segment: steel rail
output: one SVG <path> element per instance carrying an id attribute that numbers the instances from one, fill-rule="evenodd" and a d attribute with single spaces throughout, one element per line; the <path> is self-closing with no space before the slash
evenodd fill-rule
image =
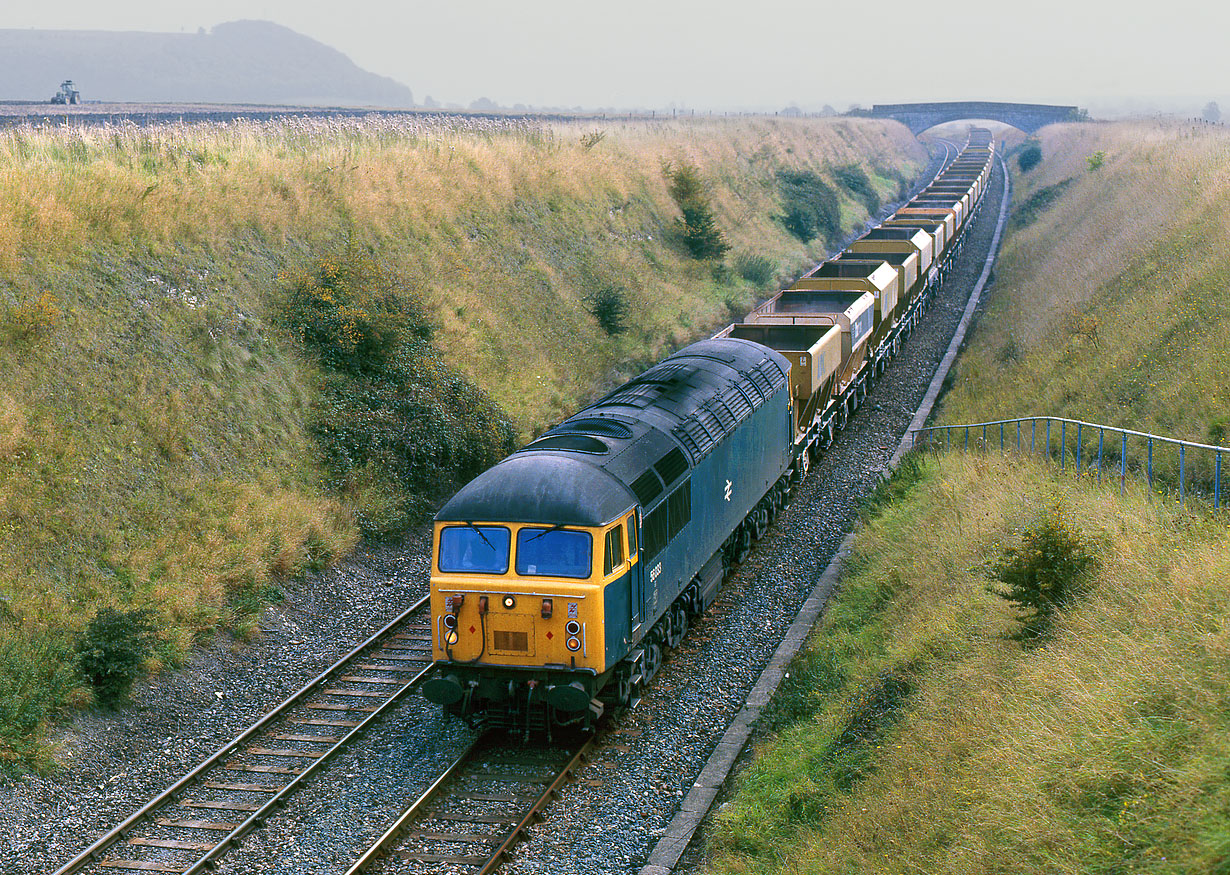
<path id="1" fill-rule="evenodd" d="M 554 797 L 563 783 L 567 780 L 587 754 L 594 743 L 596 737 L 591 735 L 569 759 L 553 781 L 543 792 L 528 811 L 509 833 L 501 844 L 491 856 L 488 862 L 482 866 L 477 875 L 488 875 L 496 869 L 507 855 L 524 830 L 536 820 L 540 812 Z"/>
<path id="2" fill-rule="evenodd" d="M 425 596 L 408 608 L 396 618 L 353 649 L 307 684 L 253 724 L 119 824 L 55 872 L 54 875 L 69 875 L 96 861 L 100 853 L 125 838 L 128 831 L 143 821 L 155 810 L 170 801 L 174 801 L 183 790 L 189 787 L 205 772 L 288 711 L 362 652 L 387 635 L 428 603 L 430 596 Z M 350 739 L 360 727 L 354 727 L 330 753 Z M 288 788 L 298 784 L 298 779 L 274 797 L 281 803 Z M 202 864 L 209 865 L 204 858 L 186 872 L 199 872 Z M 407 688 L 421 679 L 430 667 L 407 684 Z M 266 805 L 257 813 L 267 817 Z M 398 698 L 407 690 L 403 688 L 394 696 Z M 245 824 L 255 818 L 255 813 Z M 312 771 L 314 766 L 303 773 Z"/>
<path id="3" fill-rule="evenodd" d="M 476 751 L 485 746 L 488 736 L 480 736 L 443 772 L 431 784 L 410 806 L 405 809 L 379 839 L 352 864 L 345 875 L 358 875 L 367 871 L 391 852 L 410 823 L 422 815 L 429 804 L 441 795 L 443 788 L 464 771 Z M 595 742 L 596 736 L 591 735 L 571 754 L 552 780 L 507 832 L 500 843 L 481 866 L 476 870 L 475 875 L 489 875 L 502 864 L 525 830 L 539 818 L 541 810 L 555 797 L 561 787 L 576 770 Z"/>
<path id="4" fill-rule="evenodd" d="M 484 742 L 484 736 L 480 736 L 467 747 L 465 751 L 404 811 L 389 828 L 347 871 L 346 875 L 358 875 L 387 854 L 389 850 L 397 841 L 409 822 L 416 818 L 425 807 L 452 778 L 461 772 L 473 753 Z"/>

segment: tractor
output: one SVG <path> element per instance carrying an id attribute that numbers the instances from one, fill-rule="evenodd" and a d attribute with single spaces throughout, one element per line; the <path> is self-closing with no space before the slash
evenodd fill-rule
<path id="1" fill-rule="evenodd" d="M 80 92 L 75 89 L 72 80 L 66 80 L 61 83 L 60 90 L 49 100 L 53 104 L 64 105 L 68 104 L 77 105 L 80 101 Z"/>

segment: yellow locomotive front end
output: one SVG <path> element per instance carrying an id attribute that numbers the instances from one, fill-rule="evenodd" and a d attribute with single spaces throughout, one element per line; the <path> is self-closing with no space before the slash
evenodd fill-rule
<path id="1" fill-rule="evenodd" d="M 555 723 L 592 719 L 602 712 L 595 699 L 608 666 L 604 634 L 605 588 L 626 576 L 636 561 L 636 515 L 630 507 L 627 514 L 604 526 L 516 523 L 493 521 L 437 521 L 433 536 L 431 591 L 433 655 L 439 671 L 424 687 L 426 697 L 458 714 L 518 726 L 534 713 L 549 712 Z"/>

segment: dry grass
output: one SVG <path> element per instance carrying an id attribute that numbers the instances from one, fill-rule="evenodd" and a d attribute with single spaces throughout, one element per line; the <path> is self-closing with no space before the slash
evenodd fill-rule
<path id="1" fill-rule="evenodd" d="M 279 577 L 344 554 L 355 542 L 355 527 L 343 503 L 327 494 L 307 426 L 321 375 L 278 326 L 285 293 L 278 276 L 294 275 L 353 242 L 371 251 L 428 303 L 446 361 L 493 394 L 526 437 L 574 409 L 622 369 L 629 371 L 747 309 L 758 289 L 685 259 L 669 238 L 675 215 L 662 170 L 663 161 L 691 161 L 711 184 L 715 210 L 735 249 L 764 253 L 783 277 L 819 254 L 793 241 L 775 221 L 777 168 L 865 163 L 887 194 L 894 174 L 913 175 L 925 156 L 901 126 L 881 122 L 789 120 L 610 123 L 602 140 L 588 149 L 581 139 L 593 126 L 483 120 L 368 119 L 135 127 L 11 129 L 0 132 L 0 690 L 52 689 L 22 727 L 0 732 L 0 759 L 37 756 L 35 725 L 65 700 L 60 678 L 46 669 L 98 607 L 153 607 L 164 631 L 159 661 L 180 659 L 195 636 L 224 623 L 244 633 Z M 607 337 L 588 310 L 586 295 L 599 284 L 617 287 L 632 304 L 628 332 Z"/>
<path id="2" fill-rule="evenodd" d="M 1051 205 L 1028 224 L 1011 228 L 996 269 L 997 287 L 958 366 L 941 414 L 944 421 L 961 422 L 1033 414 L 1063 415 L 1214 444 L 1230 406 L 1230 368 L 1224 354 L 1230 307 L 1230 134 L 1217 128 L 1139 122 L 1118 124 L 1053 126 L 1040 132 L 1044 162 L 1023 179 L 1018 171 L 1014 201 L 1019 205 L 1040 189 L 1072 180 Z M 1096 151 L 1106 152 L 1104 167 L 1091 172 L 1085 159 Z"/>
<path id="3" fill-rule="evenodd" d="M 765 742 L 717 829 L 711 848 L 715 872 L 1154 873 L 1224 872 L 1230 863 L 1230 789 L 1224 769 L 1230 758 L 1230 624 L 1223 606 L 1230 588 L 1230 542 L 1225 527 L 1131 493 L 1126 500 L 1085 480 L 1054 480 L 1049 469 L 1025 462 L 955 455 L 927 461 L 918 486 L 864 529 L 838 602 L 791 673 L 839 678 L 827 694 L 793 691 L 808 702 L 805 716 Z M 1009 605 L 986 592 L 986 568 L 1040 507 L 1059 498 L 1077 524 L 1097 544 L 1100 567 L 1089 596 L 1063 613 L 1051 637 L 1029 649 L 1011 636 L 1018 624 Z M 849 728 L 858 703 L 886 672 L 909 677 L 912 689 L 905 708 L 866 740 L 862 769 L 846 787 L 830 781 L 833 746 Z"/>

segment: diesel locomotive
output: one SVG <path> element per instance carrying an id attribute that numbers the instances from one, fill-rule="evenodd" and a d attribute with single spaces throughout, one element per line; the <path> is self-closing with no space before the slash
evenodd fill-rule
<path id="1" fill-rule="evenodd" d="M 453 714 L 492 726 L 534 731 L 590 726 L 611 706 L 633 704 L 695 617 L 708 609 L 730 567 L 740 561 L 801 483 L 811 462 L 856 409 L 915 324 L 947 270 L 979 205 L 992 169 L 994 145 L 989 132 L 975 129 L 956 160 L 892 218 L 713 338 L 687 346 L 550 430 L 471 481 L 443 506 L 434 522 L 431 582 L 432 638 L 436 672 L 423 686 L 424 695 Z"/>

